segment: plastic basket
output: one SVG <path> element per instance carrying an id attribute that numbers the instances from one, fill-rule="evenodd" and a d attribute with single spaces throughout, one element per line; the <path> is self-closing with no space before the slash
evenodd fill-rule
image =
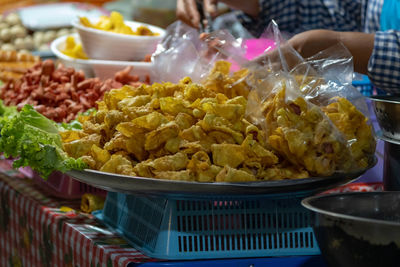
<path id="1" fill-rule="evenodd" d="M 353 86 L 359 90 L 361 94 L 368 97 L 369 96 L 373 95 L 374 93 L 373 87 L 368 77 L 369 76 L 358 74 L 357 74 L 353 80 Z"/>
<path id="2" fill-rule="evenodd" d="M 67 175 L 60 172 L 53 172 L 46 181 L 38 174 L 34 171 L 32 171 L 32 177 L 34 181 L 42 187 L 45 191 L 54 196 L 59 198 L 70 199 L 79 199 L 84 193 L 88 193 L 104 195 L 108 192 L 101 189 L 96 188 L 76 180 Z"/>
<path id="3" fill-rule="evenodd" d="M 367 97 L 374 95 L 384 95 L 388 94 L 384 91 L 380 89 L 373 86 L 368 77 L 369 76 L 358 74 L 356 74 L 354 78 L 352 83 L 355 88 L 357 88 L 360 92 L 362 94 Z"/>
<path id="4" fill-rule="evenodd" d="M 300 205 L 300 198 L 286 197 L 275 198 L 263 197 L 240 199 L 221 197 L 197 200 L 179 199 L 173 199 L 158 197 L 146 197 L 109 192 L 103 210 L 95 212 L 94 215 L 108 226 L 122 235 L 136 248 L 150 257 L 164 259 L 192 259 L 244 257 L 286 256 L 305 255 L 315 255 L 320 253 L 311 225 L 311 213 Z"/>

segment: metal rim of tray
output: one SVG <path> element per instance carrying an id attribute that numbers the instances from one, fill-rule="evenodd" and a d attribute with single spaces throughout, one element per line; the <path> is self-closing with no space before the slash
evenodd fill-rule
<path id="1" fill-rule="evenodd" d="M 182 181 L 128 176 L 91 170 L 87 169 L 82 171 L 74 170 L 67 172 L 68 175 L 82 182 L 105 190 L 123 193 L 133 194 L 183 196 L 195 196 L 200 198 L 210 196 L 257 196 L 262 195 L 293 194 L 301 192 L 305 192 L 316 193 L 348 182 L 357 178 L 370 168 L 376 164 L 377 160 L 374 157 L 374 162 L 368 168 L 348 173 L 338 172 L 328 177 L 313 177 L 301 179 L 291 179 L 275 181 L 263 181 L 255 182 L 233 183 L 220 182 L 208 183 Z"/>

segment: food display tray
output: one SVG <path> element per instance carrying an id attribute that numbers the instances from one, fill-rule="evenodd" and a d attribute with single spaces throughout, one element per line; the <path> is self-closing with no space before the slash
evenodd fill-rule
<path id="1" fill-rule="evenodd" d="M 376 164 L 376 158 L 369 168 L 348 173 L 343 173 L 339 172 L 329 177 L 315 177 L 300 179 L 273 181 L 248 182 L 242 183 L 220 183 L 222 182 L 208 183 L 181 181 L 127 176 L 87 169 L 82 171 L 73 170 L 68 172 L 67 174 L 80 181 L 105 190 L 129 194 L 137 194 L 169 196 L 186 196 L 190 198 L 194 197 L 225 196 L 253 196 L 269 194 L 290 194 L 300 191 L 307 191 L 311 193 L 316 193 L 346 183 L 359 177 L 367 170 Z"/>
<path id="2" fill-rule="evenodd" d="M 220 196 L 199 199 L 193 198 L 191 200 L 178 197 L 149 197 L 109 192 L 103 210 L 94 212 L 94 216 L 110 228 L 122 235 L 129 243 L 146 255 L 154 258 L 174 260 L 222 258 L 237 258 L 308 255 L 316 255 L 320 253 L 311 224 L 311 213 L 300 205 L 301 199 L 310 194 L 306 192 L 283 196 L 262 195 L 252 199 L 247 198 Z"/>

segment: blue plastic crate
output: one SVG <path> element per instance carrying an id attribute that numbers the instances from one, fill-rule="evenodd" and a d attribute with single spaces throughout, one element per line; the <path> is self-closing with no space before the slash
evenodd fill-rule
<path id="1" fill-rule="evenodd" d="M 229 197 L 219 197 L 194 200 L 157 197 L 146 197 L 109 192 L 103 211 L 96 212 L 95 216 L 124 237 L 136 248 L 150 257 L 173 260 L 192 259 L 229 258 L 233 255 L 238 258 L 277 256 L 314 255 L 320 253 L 311 225 L 311 213 L 300 205 L 301 197 L 286 196 L 282 197 L 265 196 L 253 198 L 240 199 Z"/>
<path id="2" fill-rule="evenodd" d="M 368 97 L 374 94 L 374 89 L 367 75 L 356 74 L 353 80 L 353 86 L 359 90 L 361 94 Z"/>
<path id="3" fill-rule="evenodd" d="M 384 95 L 388 94 L 384 91 L 380 89 L 373 86 L 368 77 L 369 76 L 359 74 L 357 73 L 354 78 L 352 83 L 354 87 L 358 89 L 360 92 L 362 94 L 367 97 L 374 95 Z"/>

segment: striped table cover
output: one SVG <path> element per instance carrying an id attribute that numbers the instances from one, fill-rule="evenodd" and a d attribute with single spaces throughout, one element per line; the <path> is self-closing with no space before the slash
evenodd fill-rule
<path id="1" fill-rule="evenodd" d="M 92 215 L 79 212 L 80 200 L 65 200 L 57 199 L 46 194 L 30 179 L 24 178 L 20 173 L 11 170 L 0 160 L 0 267 L 17 267 L 21 266 L 38 267 L 49 267 L 66 266 L 81 267 L 88 266 L 92 267 L 126 266 L 130 263 L 139 263 L 155 261 L 136 250 L 117 234 L 110 231 L 94 219 Z"/>

